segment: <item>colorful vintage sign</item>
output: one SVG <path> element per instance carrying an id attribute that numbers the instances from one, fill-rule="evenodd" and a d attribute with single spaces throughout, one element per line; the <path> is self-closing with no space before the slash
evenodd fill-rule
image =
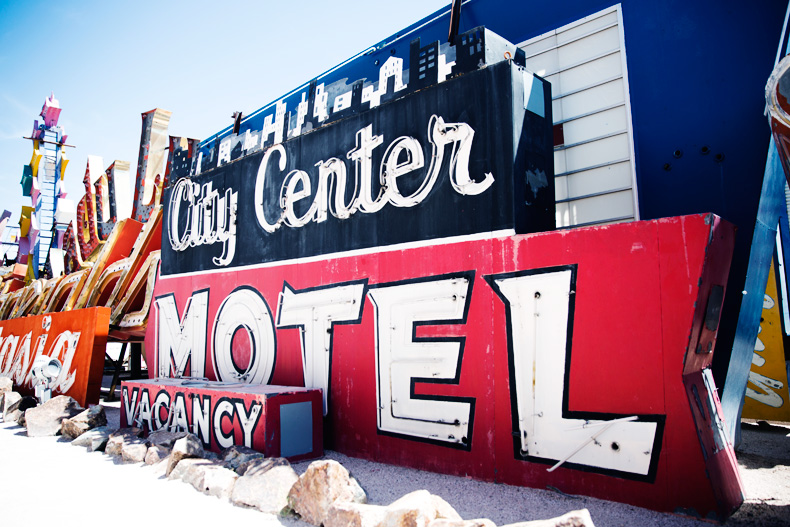
<path id="1" fill-rule="evenodd" d="M 763 303 L 763 310 L 747 385 L 742 417 L 774 421 L 790 421 L 790 395 L 788 391 L 787 367 L 780 309 L 780 301 L 777 289 L 775 267 L 772 261 Z"/>
<path id="2" fill-rule="evenodd" d="M 524 233 L 554 229 L 554 189 L 550 131 L 551 109 L 549 85 L 512 62 L 503 61 L 362 111 L 193 177 L 178 179 L 164 195 L 164 226 L 166 249 L 162 255 L 162 275 L 226 268 L 482 232 Z M 250 147 L 264 145 L 270 135 L 264 130 Z"/>
<path id="3" fill-rule="evenodd" d="M 83 406 L 99 403 L 99 390 L 101 386 L 110 310 L 102 307 L 65 312 L 19 318 L 0 322 L 0 375 L 10 377 L 18 391 L 32 395 L 35 385 L 31 369 L 36 357 L 46 356 L 58 359 L 64 367 L 52 386 L 52 395 L 69 395 Z"/>
<path id="4" fill-rule="evenodd" d="M 179 379 L 160 378 L 152 380 L 124 381 L 122 388 L 121 426 L 137 426 L 148 431 L 165 430 L 194 432 L 209 449 L 218 452 L 235 444 L 255 449 L 269 457 L 285 457 L 292 461 L 320 457 L 323 453 L 323 436 L 322 399 L 320 390 L 295 387 L 256 385 L 232 382 L 228 383 L 185 378 Z"/>
<path id="5" fill-rule="evenodd" d="M 603 497 L 661 510 L 685 509 L 726 516 L 743 501 L 733 451 L 722 435 L 720 406 L 709 372 L 734 237 L 733 227 L 713 216 L 701 215 L 593 228 L 368 251 L 344 256 L 163 276 L 157 282 L 146 347 L 151 376 L 194 376 L 232 383 L 299 385 L 323 389 L 327 446 L 353 456 L 489 480 Z"/>

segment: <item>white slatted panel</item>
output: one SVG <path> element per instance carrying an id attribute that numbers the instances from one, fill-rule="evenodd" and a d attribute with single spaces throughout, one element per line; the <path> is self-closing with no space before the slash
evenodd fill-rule
<path id="1" fill-rule="evenodd" d="M 636 189 L 631 117 L 620 4 L 520 44 L 527 56 L 526 67 L 552 83 L 553 116 L 554 124 L 563 124 L 564 144 L 555 148 L 556 225 L 562 227 L 638 220 L 638 205 Z"/>

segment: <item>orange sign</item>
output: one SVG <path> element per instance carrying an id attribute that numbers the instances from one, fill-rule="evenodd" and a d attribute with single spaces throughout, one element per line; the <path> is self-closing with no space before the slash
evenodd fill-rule
<path id="1" fill-rule="evenodd" d="M 33 394 L 36 382 L 32 369 L 36 356 L 46 356 L 58 359 L 63 366 L 61 373 L 51 384 L 53 396 L 62 394 L 71 396 L 82 406 L 98 402 L 101 384 L 110 313 L 110 308 L 99 307 L 0 321 L 0 376 L 11 377 L 18 392 Z"/>

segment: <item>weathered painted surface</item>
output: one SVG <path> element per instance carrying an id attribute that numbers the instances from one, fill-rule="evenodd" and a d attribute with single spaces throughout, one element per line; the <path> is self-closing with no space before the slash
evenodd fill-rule
<path id="1" fill-rule="evenodd" d="M 110 309 L 101 307 L 44 315 L 32 316 L 0 322 L 0 375 L 12 377 L 17 390 L 32 395 L 34 386 L 31 368 L 36 357 L 43 355 L 59 359 L 63 366 L 61 374 L 55 382 L 52 392 L 53 396 L 62 394 L 70 396 L 83 406 L 98 403 L 101 385 Z"/>
<path id="2" fill-rule="evenodd" d="M 141 341 L 145 334 L 156 275 L 158 270 L 161 239 L 161 207 L 157 206 L 153 210 L 147 222 L 143 224 L 130 218 L 124 219 L 115 224 L 108 237 L 98 250 L 92 265 L 64 276 L 36 280 L 24 288 L 21 280 L 17 289 L 0 294 L 0 321 L 35 315 L 51 314 L 100 306 L 112 309 L 108 319 L 110 337 L 117 341 Z"/>
<path id="3" fill-rule="evenodd" d="M 596 197 L 602 175 L 614 173 L 622 163 L 598 167 L 600 149 L 627 136 L 628 123 L 610 119 L 611 107 L 625 104 L 633 134 L 633 161 L 638 219 L 650 219 L 711 211 L 737 226 L 738 232 L 730 279 L 731 291 L 743 292 L 754 226 L 761 189 L 761 179 L 743 174 L 760 174 L 765 166 L 769 135 L 761 93 L 770 74 L 781 38 L 788 2 L 769 2 L 756 9 L 751 4 L 730 0 L 725 2 L 668 0 L 660 3 L 633 0 L 605 3 L 595 0 L 516 2 L 509 0 L 472 0 L 464 2 L 460 18 L 459 33 L 481 25 L 520 46 L 534 38 L 546 36 L 527 56 L 555 45 L 560 46 L 529 68 L 552 82 L 554 113 L 561 126 L 599 119 L 607 124 L 585 128 L 579 139 L 586 141 L 593 135 L 601 138 L 596 142 L 580 142 L 572 149 L 566 144 L 578 167 L 590 169 L 590 179 L 577 179 L 578 171 L 570 175 L 568 193 L 583 203 L 622 196 L 621 192 Z M 326 87 L 342 80 L 363 79 L 374 88 L 382 65 L 392 56 L 402 58 L 404 72 L 411 68 L 410 42 L 419 37 L 423 47 L 439 40 L 442 53 L 450 21 L 449 5 L 400 30 L 308 80 L 314 73 L 306 72 L 305 83 L 270 101 L 261 101 L 261 108 L 244 116 L 239 135 L 262 128 L 266 120 L 282 122 L 285 111 L 295 126 L 300 101 L 316 86 Z M 618 75 L 594 85 L 586 55 L 565 75 L 555 74 L 554 57 L 572 55 L 584 47 L 584 37 L 606 43 L 601 52 L 609 63 L 622 64 L 623 90 L 609 91 Z M 718 354 L 713 367 L 720 389 L 726 376 L 742 297 L 738 293 L 726 297 Z M 755 334 L 736 345 L 746 348 L 745 362 L 735 361 L 744 377 L 733 381 L 735 416 L 742 400 Z M 596 15 L 614 3 L 623 15 L 619 30 L 612 30 L 612 24 Z M 231 125 L 207 138 L 200 148 L 210 149 L 232 135 Z M 566 32 L 567 26 L 583 19 L 595 19 L 593 31 Z M 591 88 L 592 105 L 581 110 L 577 88 Z M 756 292 L 760 304 L 765 281 L 748 287 L 750 296 Z M 327 93 L 331 110 L 338 93 Z M 627 157 L 627 147 L 612 159 Z M 739 75 L 731 75 L 734 62 Z M 569 197 L 558 192 L 557 199 Z"/>
<path id="4" fill-rule="evenodd" d="M 33 141 L 33 152 L 30 163 L 24 167 L 22 181 L 23 195 L 31 197 L 32 207 L 30 213 L 35 220 L 28 218 L 29 224 L 22 228 L 22 235 L 28 240 L 24 248 L 21 243 L 17 261 L 27 265 L 26 279 L 31 281 L 46 273 L 50 248 L 53 244 L 53 233 L 62 229 L 57 224 L 59 201 L 66 196 L 62 183 L 68 163 L 63 147 L 67 138 L 63 127 L 58 125 L 61 109 L 58 101 L 53 94 L 46 98 L 40 114 L 42 122 L 34 121 L 33 130 L 30 137 Z M 26 220 L 20 218 L 20 227 Z"/>
<path id="5" fill-rule="evenodd" d="M 162 275 L 203 270 L 227 268 L 483 232 L 525 233 L 554 229 L 554 201 L 550 89 L 549 85 L 513 63 L 504 61 L 392 100 L 261 150 L 260 146 L 271 140 L 264 129 L 243 158 L 231 163 L 230 153 L 219 167 L 175 182 L 164 197 L 165 250 L 162 256 Z"/>
<path id="6" fill-rule="evenodd" d="M 707 369 L 712 358 L 734 234 L 732 226 L 709 214 L 619 225 L 451 243 L 331 258 L 159 277 L 146 348 L 149 371 L 158 376 L 188 375 L 230 382 L 267 383 L 322 388 L 325 393 L 327 440 L 334 449 L 353 455 L 386 462 L 540 488 L 550 484 L 566 492 L 598 496 L 662 510 L 693 509 L 702 514 L 728 515 L 743 499 L 731 447 L 721 435 L 718 399 Z"/>
<path id="7" fill-rule="evenodd" d="M 755 343 L 751 369 L 749 374 L 742 416 L 746 418 L 778 421 L 790 421 L 790 398 L 788 390 L 785 348 L 780 311 L 780 299 L 777 291 L 775 266 L 772 262 L 763 302 L 759 333 Z"/>
<path id="8" fill-rule="evenodd" d="M 742 291 L 736 331 L 726 375 L 722 403 L 727 421 L 729 440 L 735 444 L 740 443 L 740 419 L 744 405 L 754 352 L 754 345 L 759 334 L 763 303 L 763 295 L 767 286 L 770 267 L 776 247 L 777 232 L 781 219 L 787 212 L 787 202 L 784 190 L 788 175 L 787 168 L 787 81 L 779 83 L 779 78 L 785 74 L 790 63 L 790 59 L 784 58 L 774 69 L 765 89 L 766 107 L 770 114 L 769 123 L 773 132 L 764 166 L 761 190 L 748 259 L 748 266 Z M 785 41 L 784 28 L 776 60 L 788 51 Z"/>
<path id="9" fill-rule="evenodd" d="M 190 379 L 161 379 L 122 382 L 121 427 L 138 426 L 150 432 L 163 429 L 192 432 L 200 438 L 206 447 L 218 452 L 233 445 L 242 445 L 260 451 L 267 457 L 285 457 L 292 461 L 320 457 L 323 453 L 323 428 L 321 394 L 320 390 L 295 387 L 252 385 L 244 383 L 227 383 Z"/>
<path id="10" fill-rule="evenodd" d="M 171 112 L 157 108 L 150 111 L 142 113 L 142 127 L 131 217 L 137 221 L 146 222 L 149 218 L 155 206 L 159 204 L 165 172 L 164 163 L 167 158 L 167 152 L 168 142 L 167 129 L 171 115 Z"/>

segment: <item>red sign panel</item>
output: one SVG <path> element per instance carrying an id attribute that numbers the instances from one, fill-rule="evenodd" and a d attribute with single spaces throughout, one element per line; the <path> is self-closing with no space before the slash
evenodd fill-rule
<path id="1" fill-rule="evenodd" d="M 224 383 L 183 378 L 179 379 L 161 379 L 124 382 L 122 388 L 121 427 L 135 426 L 151 431 L 163 429 L 175 431 L 192 430 L 212 451 L 219 452 L 233 445 L 242 445 L 264 453 L 266 457 L 287 457 L 291 462 L 323 456 L 322 399 L 320 390 L 295 387 L 256 385 L 241 383 Z"/>
<path id="2" fill-rule="evenodd" d="M 32 394 L 35 384 L 32 367 L 37 356 L 45 356 L 57 358 L 63 366 L 61 373 L 52 383 L 52 395 L 69 395 L 83 406 L 98 403 L 101 384 L 109 323 L 110 309 L 101 307 L 40 315 L 8 320 L 0 322 L 0 375 L 12 378 L 17 391 Z"/>
<path id="3" fill-rule="evenodd" d="M 592 495 L 661 510 L 693 509 L 701 514 L 729 514 L 742 500 L 732 449 L 718 434 L 719 405 L 712 381 L 698 382 L 711 361 L 735 229 L 709 214 L 644 222 L 351 254 L 345 257 L 321 258 L 163 277 L 157 282 L 146 344 L 149 372 L 162 377 L 182 375 L 256 384 L 301 385 L 323 389 L 327 446 L 350 455 L 424 469 L 541 488 L 551 485 L 569 493 Z M 692 414 L 693 405 L 706 409 Z M 718 492 L 727 484 L 732 492 Z"/>

